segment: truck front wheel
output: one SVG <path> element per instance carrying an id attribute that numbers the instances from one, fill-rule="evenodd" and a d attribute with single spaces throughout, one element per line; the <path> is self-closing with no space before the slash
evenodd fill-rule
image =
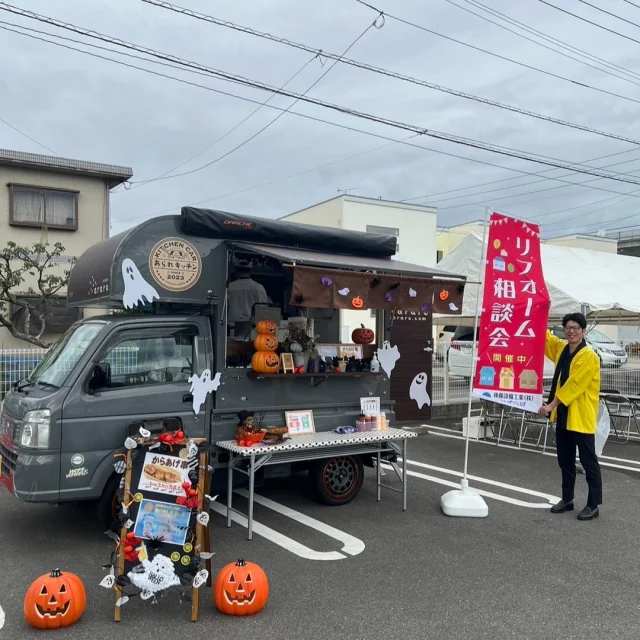
<path id="1" fill-rule="evenodd" d="M 309 480 L 312 493 L 317 500 L 328 505 L 334 506 L 346 504 L 353 500 L 360 490 L 364 479 L 364 467 L 360 457 L 350 456 L 344 456 L 318 460 L 312 463 L 309 473 Z"/>
<path id="2" fill-rule="evenodd" d="M 120 475 L 113 475 L 106 484 L 102 495 L 97 506 L 97 516 L 101 527 L 105 530 L 110 529 L 113 523 L 118 520 L 118 505 L 119 505 L 117 493 L 121 477 Z"/>

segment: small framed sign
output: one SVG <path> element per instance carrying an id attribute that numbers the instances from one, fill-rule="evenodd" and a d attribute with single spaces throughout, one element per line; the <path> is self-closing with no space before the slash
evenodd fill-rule
<path id="1" fill-rule="evenodd" d="M 311 434 L 315 433 L 315 426 L 312 410 L 299 410 L 297 411 L 293 411 L 285 412 L 286 425 L 290 436 Z"/>
<path id="2" fill-rule="evenodd" d="M 358 344 L 344 344 L 339 346 L 339 357 L 346 358 L 354 357 L 357 359 L 363 359 L 363 352 L 362 345 Z"/>
<path id="3" fill-rule="evenodd" d="M 293 358 L 293 353 L 281 353 L 281 369 L 283 373 L 294 373 L 295 369 Z"/>

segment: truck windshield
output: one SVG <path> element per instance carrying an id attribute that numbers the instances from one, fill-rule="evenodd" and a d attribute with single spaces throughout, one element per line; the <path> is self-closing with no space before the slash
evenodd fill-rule
<path id="1" fill-rule="evenodd" d="M 29 379 L 32 382 L 58 387 L 62 386 L 66 381 L 70 373 L 103 328 L 103 324 L 94 322 L 73 327 L 51 348 L 35 369 Z"/>

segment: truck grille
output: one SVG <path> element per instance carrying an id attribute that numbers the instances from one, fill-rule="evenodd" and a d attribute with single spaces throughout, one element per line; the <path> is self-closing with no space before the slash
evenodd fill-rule
<path id="1" fill-rule="evenodd" d="M 9 475 L 5 472 L 7 471 L 14 473 L 15 469 L 16 461 L 18 456 L 0 443 L 0 456 L 2 456 L 2 475 Z"/>

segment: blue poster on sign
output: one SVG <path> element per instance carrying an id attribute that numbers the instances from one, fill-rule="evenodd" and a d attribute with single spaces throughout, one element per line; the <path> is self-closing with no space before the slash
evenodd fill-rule
<path id="1" fill-rule="evenodd" d="M 190 510 L 184 506 L 152 500 L 143 499 L 140 504 L 135 524 L 134 531 L 135 536 L 143 539 L 162 538 L 164 543 L 183 546 L 185 542 L 191 514 Z"/>

